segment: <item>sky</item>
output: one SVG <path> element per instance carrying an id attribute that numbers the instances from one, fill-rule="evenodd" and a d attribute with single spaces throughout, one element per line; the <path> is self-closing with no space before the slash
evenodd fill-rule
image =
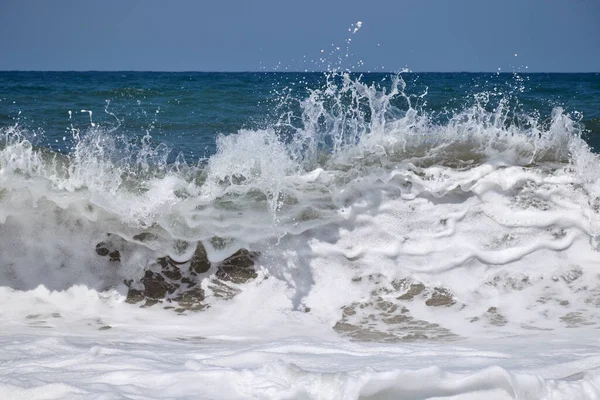
<path id="1" fill-rule="evenodd" d="M 130 70 L 153 71 L 290 71 L 321 70 L 338 67 L 361 71 L 461 71 L 600 72 L 600 0 L 346 0 L 342 1 L 288 0 L 104 0 L 100 1 L 70 0 L 0 0 L 0 70 Z M 361 28 L 354 33 L 358 21 L 362 22 Z"/>

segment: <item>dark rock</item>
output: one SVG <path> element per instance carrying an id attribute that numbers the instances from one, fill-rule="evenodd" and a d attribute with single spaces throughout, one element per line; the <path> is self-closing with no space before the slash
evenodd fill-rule
<path id="1" fill-rule="evenodd" d="M 178 280 L 182 279 L 182 275 L 180 270 L 172 261 L 169 257 L 165 257 L 157 260 L 157 261 L 162 268 L 161 271 L 163 275 L 172 280 Z"/>
<path id="2" fill-rule="evenodd" d="M 178 303 L 179 303 L 180 307 L 189 310 L 200 310 L 205 309 L 206 305 L 202 303 L 205 297 L 204 290 L 198 287 L 191 290 L 187 290 L 176 297 L 172 299 Z"/>
<path id="3" fill-rule="evenodd" d="M 120 252 L 116 250 L 114 251 L 109 253 L 110 261 L 113 262 L 120 262 L 121 260 Z"/>
<path id="4" fill-rule="evenodd" d="M 139 307 L 144 308 L 150 307 L 158 303 L 160 301 L 153 299 L 146 299 L 145 303 L 141 306 Z"/>
<path id="5" fill-rule="evenodd" d="M 109 254 L 110 251 L 109 250 L 106 246 L 107 246 L 106 243 L 102 242 L 101 242 L 96 245 L 96 253 L 101 256 L 105 256 Z"/>
<path id="6" fill-rule="evenodd" d="M 189 289 L 190 288 L 193 287 L 197 285 L 197 282 L 194 281 L 187 277 L 185 277 L 181 278 L 181 284 L 187 284 Z"/>
<path id="7" fill-rule="evenodd" d="M 224 281 L 229 281 L 237 284 L 241 284 L 256 278 L 257 275 L 253 267 L 254 265 L 254 260 L 258 255 L 258 253 L 252 252 L 245 249 L 240 249 L 230 257 L 220 263 L 215 276 Z"/>
<path id="8" fill-rule="evenodd" d="M 172 280 L 178 280 L 182 279 L 181 271 L 177 267 L 173 267 L 169 269 L 163 269 L 162 273 L 168 278 Z"/>
<path id="9" fill-rule="evenodd" d="M 129 289 L 126 300 L 124 300 L 128 303 L 133 304 L 138 303 L 144 300 L 145 298 L 144 294 L 139 290 L 133 289 Z"/>
<path id="10" fill-rule="evenodd" d="M 178 287 L 173 284 L 165 281 L 165 278 L 161 274 L 150 271 L 146 271 L 145 275 L 141 280 L 144 286 L 144 291 L 143 293 L 146 298 L 159 300 L 165 298 L 166 295 L 174 292 Z"/>
<path id="11" fill-rule="evenodd" d="M 104 257 L 108 255 L 111 262 L 121 262 L 121 256 L 119 251 L 114 249 L 113 244 L 109 241 L 107 242 L 101 242 L 97 244 L 95 250 L 97 254 Z"/>
<path id="12" fill-rule="evenodd" d="M 210 269 L 211 265 L 210 261 L 208 260 L 206 251 L 204 247 L 201 242 L 199 242 L 193 256 L 190 261 L 189 271 L 198 274 L 206 273 Z"/>
<path id="13" fill-rule="evenodd" d="M 158 303 L 165 305 L 172 302 L 177 303 L 177 307 L 172 307 L 176 312 L 193 311 L 204 309 L 209 306 L 205 303 L 205 293 L 200 284 L 202 280 L 198 275 L 209 271 L 211 267 L 204 247 L 199 243 L 193 256 L 189 261 L 189 272 L 179 266 L 185 263 L 176 262 L 168 256 L 157 259 L 157 264 L 145 272 L 144 276 L 134 284 L 133 279 L 124 282 L 129 289 L 126 301 L 130 303 L 143 303 L 142 307 L 149 307 Z M 254 267 L 254 260 L 259 254 L 242 249 L 220 263 L 215 277 L 211 278 L 208 286 L 215 296 L 230 299 L 239 293 L 239 289 L 229 286 L 228 282 L 238 284 L 246 282 L 257 277 Z M 116 254 L 110 253 L 111 258 L 120 258 L 120 254 L 115 250 Z"/>

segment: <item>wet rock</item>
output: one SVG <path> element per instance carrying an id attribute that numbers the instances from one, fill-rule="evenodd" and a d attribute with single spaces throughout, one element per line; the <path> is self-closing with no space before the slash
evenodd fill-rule
<path id="1" fill-rule="evenodd" d="M 201 274 L 206 272 L 210 269 L 211 265 L 210 261 L 208 260 L 206 251 L 203 245 L 199 242 L 193 256 L 190 261 L 189 271 L 197 274 Z"/>
<path id="2" fill-rule="evenodd" d="M 345 322 L 339 321 L 333 326 L 333 330 L 340 333 L 349 333 L 354 332 L 360 329 L 358 326 L 347 323 Z"/>
<path id="3" fill-rule="evenodd" d="M 121 255 L 118 249 L 123 249 L 123 246 L 126 242 L 120 237 L 107 234 L 108 239 L 104 241 L 97 243 L 95 247 L 95 250 L 98 255 L 103 257 L 108 256 L 111 262 L 121 262 Z"/>
<path id="4" fill-rule="evenodd" d="M 160 302 L 158 301 L 160 300 L 150 299 L 146 299 L 145 303 L 141 306 L 141 308 L 145 308 L 150 307 Z"/>
<path id="5" fill-rule="evenodd" d="M 181 283 L 184 284 L 188 285 L 188 289 L 189 288 L 193 287 L 197 285 L 197 282 L 187 277 L 183 277 L 182 279 L 181 277 Z"/>
<path id="6" fill-rule="evenodd" d="M 102 242 L 101 242 L 96 245 L 96 249 L 95 249 L 97 254 L 104 257 L 108 255 L 110 251 L 107 247 L 106 243 Z"/>
<path id="7" fill-rule="evenodd" d="M 144 291 L 143 293 L 146 298 L 159 300 L 165 298 L 166 295 L 174 292 L 177 288 L 174 284 L 167 282 L 161 274 L 150 271 L 146 271 L 144 278 L 141 280 L 144 286 Z"/>
<path id="8" fill-rule="evenodd" d="M 342 317 L 332 328 L 337 332 L 358 341 L 381 341 L 385 342 L 412 341 L 426 339 L 451 339 L 457 337 L 451 331 L 432 322 L 417 319 L 410 315 L 410 309 L 381 298 L 376 298 L 371 301 L 363 302 L 358 302 L 342 307 Z"/>
<path id="9" fill-rule="evenodd" d="M 163 269 L 162 273 L 168 278 L 172 280 L 180 280 L 182 279 L 182 275 L 180 270 L 176 267 L 169 267 L 171 268 L 167 268 Z"/>
<path id="10" fill-rule="evenodd" d="M 145 298 L 144 294 L 140 290 L 132 289 L 130 288 L 127 295 L 126 302 L 131 304 L 135 304 L 140 302 L 144 300 Z"/>
<path id="11" fill-rule="evenodd" d="M 344 317 L 356 315 L 356 311 L 354 308 L 354 306 L 348 306 L 343 308 L 343 315 Z"/>
<path id="12" fill-rule="evenodd" d="M 197 289 L 193 289 L 196 294 L 185 296 L 185 291 L 198 284 L 188 277 L 184 277 L 180 268 L 172 264 L 169 257 L 164 257 L 157 260 L 157 265 L 154 267 L 160 267 L 160 272 L 153 270 L 147 270 L 142 278 L 134 285 L 133 279 L 124 282 L 129 289 L 127 295 L 126 302 L 133 304 L 144 302 L 141 307 L 149 307 L 157 303 L 169 302 L 173 300 L 177 301 L 178 298 L 173 299 L 172 296 L 177 295 L 185 301 L 189 301 L 192 297 L 196 298 L 200 297 L 204 299 L 203 292 L 202 296 L 198 296 Z"/>
<path id="13" fill-rule="evenodd" d="M 180 269 L 176 265 L 170 257 L 165 257 L 157 260 L 158 263 L 161 267 L 161 271 L 163 275 L 171 280 L 182 280 L 182 275 Z"/>
<path id="14" fill-rule="evenodd" d="M 233 283 L 240 284 L 245 283 L 257 277 L 257 275 L 253 267 L 254 265 L 254 261 L 259 253 L 251 252 L 245 249 L 240 249 L 230 257 L 220 263 L 215 276 L 224 281 L 229 281 Z"/>
<path id="15" fill-rule="evenodd" d="M 398 310 L 398 306 L 392 302 L 386 301 L 380 298 L 378 298 L 376 304 L 375 302 L 375 307 L 376 309 L 388 314 L 392 314 L 396 312 Z"/>
<path id="16" fill-rule="evenodd" d="M 121 260 L 121 256 L 119 251 L 116 250 L 109 253 L 110 261 L 113 262 L 120 262 Z"/>
<path id="17" fill-rule="evenodd" d="M 450 306 L 456 303 L 454 299 L 453 300 L 452 294 L 449 290 L 442 288 L 438 288 L 436 287 L 430 297 L 425 303 L 427 306 L 436 307 Z"/>
<path id="18" fill-rule="evenodd" d="M 177 312 L 194 311 L 201 310 L 206 308 L 204 288 L 201 284 L 202 280 L 198 275 L 208 272 L 212 268 L 204 248 L 200 242 L 192 258 L 186 262 L 176 262 L 168 256 L 157 259 L 156 263 L 145 272 L 144 276 L 135 283 L 131 280 L 124 282 L 129 288 L 126 301 L 133 304 L 142 303 L 141 307 L 149 307 L 155 304 L 160 303 Z M 215 276 L 211 277 L 208 286 L 214 296 L 226 299 L 232 298 L 241 291 L 232 284 L 240 284 L 257 277 L 254 267 L 254 260 L 259 254 L 242 249 L 220 263 Z M 176 307 L 166 306 L 170 303 L 177 303 Z"/>
<path id="19" fill-rule="evenodd" d="M 414 284 L 411 284 L 409 288 L 406 293 L 397 298 L 400 300 L 412 300 L 414 297 L 419 295 L 424 291 L 425 287 L 422 283 L 418 283 Z"/>
<path id="20" fill-rule="evenodd" d="M 204 292 L 201 288 L 197 287 L 193 289 L 185 291 L 173 299 L 173 301 L 177 302 L 182 309 L 189 310 L 201 310 L 207 307 L 202 303 L 205 298 Z"/>

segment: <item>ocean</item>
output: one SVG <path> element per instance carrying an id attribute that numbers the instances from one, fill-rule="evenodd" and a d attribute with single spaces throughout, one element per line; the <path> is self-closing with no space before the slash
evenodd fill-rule
<path id="1" fill-rule="evenodd" d="M 336 73 L 307 73 L 0 72 L 0 398 L 48 399 L 576 399 L 600 397 L 600 74 L 456 73 Z"/>

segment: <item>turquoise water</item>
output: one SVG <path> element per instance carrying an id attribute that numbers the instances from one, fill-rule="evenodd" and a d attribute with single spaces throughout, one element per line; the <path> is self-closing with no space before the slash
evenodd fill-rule
<path id="1" fill-rule="evenodd" d="M 275 128 L 282 137 L 289 137 L 302 122 L 302 113 L 299 104 L 311 90 L 325 88 L 327 80 L 341 79 L 321 73 L 174 73 L 149 72 L 0 72 L 0 128 L 17 124 L 29 132 L 35 132 L 34 145 L 68 153 L 73 144 L 71 134 L 73 128 L 85 131 L 93 123 L 110 130 L 111 134 L 137 140 L 150 133 L 154 144 L 165 143 L 170 149 L 170 161 L 182 152 L 188 162 L 206 158 L 215 153 L 215 137 L 219 134 L 227 135 L 245 129 Z M 411 106 L 440 124 L 479 101 L 491 112 L 502 99 L 510 106 L 508 123 L 519 122 L 519 116 L 533 116 L 541 122 L 548 121 L 553 108 L 561 107 L 584 126 L 585 138 L 592 147 L 600 150 L 600 74 L 568 74 L 409 73 L 401 75 L 406 84 L 404 92 L 411 100 Z M 394 74 L 352 74 L 352 79 L 389 90 Z M 401 113 L 409 109 L 405 96 L 397 96 L 392 99 L 393 112 Z M 80 110 L 92 111 L 91 121 L 89 113 Z M 281 124 L 282 119 L 291 124 Z"/>

